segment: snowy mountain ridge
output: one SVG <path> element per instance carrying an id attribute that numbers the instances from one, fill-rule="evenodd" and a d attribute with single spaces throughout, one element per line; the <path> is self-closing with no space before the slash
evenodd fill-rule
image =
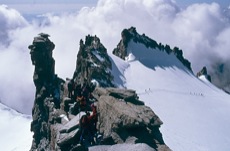
<path id="1" fill-rule="evenodd" d="M 183 56 L 183 52 L 178 47 L 174 47 L 172 50 L 169 45 L 165 45 L 165 46 L 160 43 L 159 44 L 154 40 L 148 37 L 144 34 L 141 35 L 137 32 L 135 27 L 132 27 L 128 29 L 124 29 L 121 34 L 122 39 L 121 40 L 117 46 L 118 47 L 113 50 L 113 54 L 123 59 L 124 59 L 128 56 L 128 52 L 129 53 L 127 49 L 128 45 L 130 45 L 130 42 L 139 43 L 145 46 L 146 48 L 151 49 L 154 51 L 159 51 L 166 52 L 161 54 L 165 54 L 165 53 L 174 55 L 177 59 L 178 60 L 188 69 L 192 71 L 191 67 L 191 63 L 186 59 Z M 141 51 L 142 52 L 140 49 L 138 56 L 141 55 Z M 152 59 L 150 58 L 154 56 L 149 56 L 150 61 Z M 158 63 L 162 63 L 161 61 L 159 62 L 158 60 Z M 168 61 L 166 60 L 165 60 L 166 62 Z"/>

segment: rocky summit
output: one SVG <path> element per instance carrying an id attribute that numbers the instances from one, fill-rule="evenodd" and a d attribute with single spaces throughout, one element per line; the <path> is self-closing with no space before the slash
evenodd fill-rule
<path id="1" fill-rule="evenodd" d="M 100 39 L 96 36 L 86 36 L 85 43 L 82 39 L 80 42 L 80 49 L 77 56 L 76 67 L 72 78 L 64 80 L 60 78 L 56 75 L 54 70 L 55 66 L 55 61 L 52 55 L 55 45 L 49 39 L 49 35 L 42 33 L 33 39 L 33 43 L 29 46 L 32 63 L 35 67 L 33 79 L 36 89 L 34 104 L 32 112 L 33 120 L 31 124 L 31 131 L 34 133 L 31 151 L 65 151 L 106 150 L 111 146 L 122 144 L 130 149 L 135 148 L 139 151 L 146 149 L 149 150 L 169 151 L 170 150 L 164 142 L 162 135 L 160 131 L 160 127 L 163 123 L 157 115 L 138 98 L 138 96 L 134 90 L 115 88 L 113 82 L 113 77 L 110 71 L 112 67 L 111 62 L 105 47 L 101 44 Z M 123 43 L 119 47 L 123 49 L 128 41 L 131 37 L 129 30 L 124 30 L 122 39 Z M 120 52 L 116 50 L 123 58 L 125 51 Z"/>

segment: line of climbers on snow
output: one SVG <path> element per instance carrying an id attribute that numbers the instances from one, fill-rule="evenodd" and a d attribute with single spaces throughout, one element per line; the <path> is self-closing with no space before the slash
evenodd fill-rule
<path id="1" fill-rule="evenodd" d="M 86 147 L 98 144 L 100 143 L 101 134 L 100 136 L 97 132 L 96 124 L 98 120 L 98 115 L 96 105 L 96 100 L 91 94 L 95 88 L 95 84 L 91 83 L 89 84 L 85 79 L 83 85 L 79 84 L 72 79 L 66 79 L 67 83 L 68 95 L 69 100 L 64 102 L 64 111 L 66 112 L 68 119 L 71 119 L 70 114 L 75 115 L 79 114 L 80 119 L 79 123 L 80 135 L 79 141 L 80 139 L 80 144 Z M 84 113 L 86 114 L 82 115 L 82 112 Z"/>
<path id="2" fill-rule="evenodd" d="M 204 94 L 203 93 L 195 92 L 189 92 L 177 91 L 166 89 L 157 89 L 155 88 L 151 89 L 153 88 L 147 88 L 149 89 L 144 89 L 144 91 L 142 91 L 137 94 L 138 96 L 143 95 L 147 95 L 152 94 L 156 92 L 163 92 L 161 91 L 171 93 L 175 93 L 183 95 L 187 95 L 200 96 L 204 96 Z"/>

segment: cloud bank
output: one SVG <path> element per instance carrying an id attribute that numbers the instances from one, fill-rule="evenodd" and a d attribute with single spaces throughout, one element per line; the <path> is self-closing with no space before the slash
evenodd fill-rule
<path id="1" fill-rule="evenodd" d="M 60 15 L 46 14 L 38 20 L 36 18 L 30 22 L 26 21 L 19 12 L 4 5 L 0 5 L 0 70 L 0 100 L 4 103 L 24 113 L 31 114 L 31 110 L 34 98 L 34 87 L 32 79 L 33 73 L 33 67 L 30 60 L 28 45 L 32 43 L 34 36 L 41 32 L 47 33 L 52 36 L 50 38 L 56 46 L 53 54 L 56 61 L 56 72 L 61 78 L 71 77 L 75 68 L 75 63 L 77 54 L 79 47 L 79 41 L 89 34 L 98 36 L 110 53 L 114 49 L 119 42 L 122 29 L 132 26 L 136 27 L 139 33 L 143 33 L 153 39 L 164 44 L 168 44 L 172 47 L 176 46 L 183 50 L 184 56 L 192 62 L 192 67 L 195 73 L 204 66 L 213 68 L 210 72 L 214 73 L 222 67 L 224 71 L 216 77 L 222 76 L 227 77 L 230 73 L 228 73 L 230 56 L 230 22 L 228 18 L 217 3 L 206 4 L 206 3 L 191 5 L 185 9 L 179 8 L 175 1 L 171 0 L 99 0 L 96 6 L 92 8 L 86 7 L 78 11 L 70 13 L 64 13 Z"/>

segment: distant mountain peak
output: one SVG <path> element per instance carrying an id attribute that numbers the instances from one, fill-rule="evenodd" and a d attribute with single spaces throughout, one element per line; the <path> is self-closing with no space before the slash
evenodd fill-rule
<path id="1" fill-rule="evenodd" d="M 206 79 L 211 82 L 211 76 L 208 74 L 207 69 L 205 66 L 201 69 L 202 70 L 197 73 L 197 77 L 199 77 L 203 75 L 203 77 L 204 75 Z"/>
<path id="2" fill-rule="evenodd" d="M 166 52 L 168 54 L 174 54 L 179 61 L 188 69 L 191 71 L 192 71 L 191 67 L 191 63 L 186 59 L 183 56 L 183 52 L 178 47 L 174 47 L 172 50 L 169 45 L 165 45 L 165 46 L 160 43 L 159 44 L 154 40 L 150 38 L 144 34 L 141 35 L 137 32 L 135 27 L 131 27 L 128 29 L 124 29 L 121 33 L 121 38 L 122 38 L 115 49 L 113 50 L 113 54 L 125 60 L 128 54 L 127 49 L 129 43 L 132 39 L 135 43 L 140 43 L 146 46 L 146 48 L 151 48 L 157 50 Z"/>

